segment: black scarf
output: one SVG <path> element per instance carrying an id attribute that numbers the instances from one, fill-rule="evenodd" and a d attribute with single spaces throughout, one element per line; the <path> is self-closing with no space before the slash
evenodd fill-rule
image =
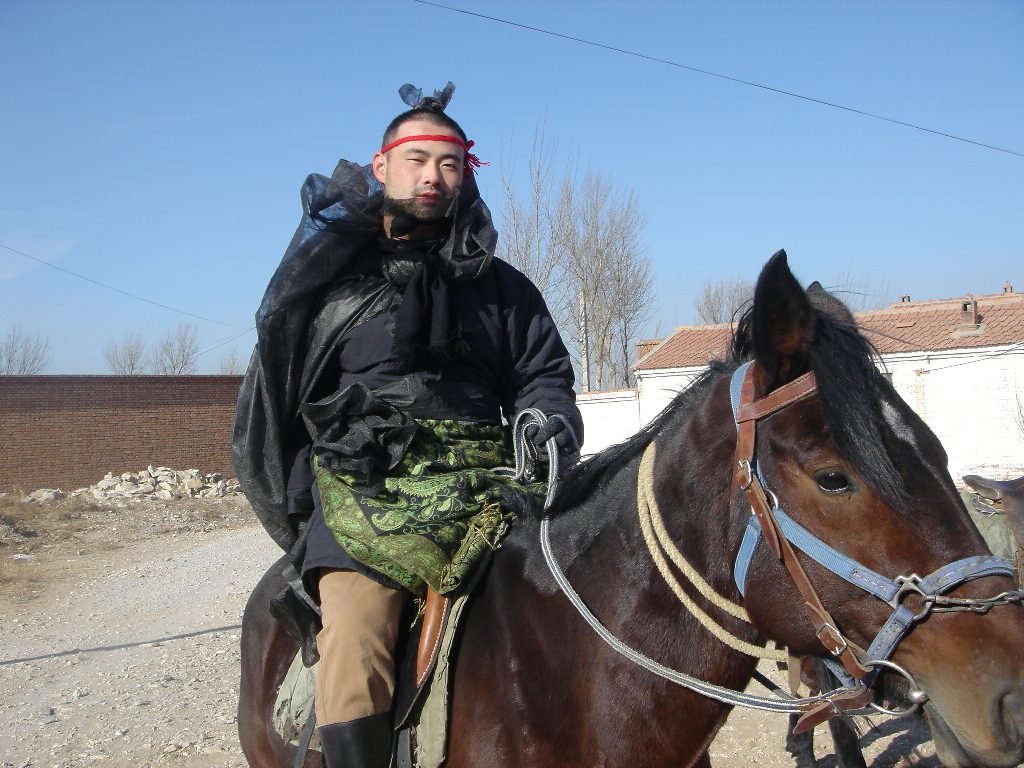
<path id="1" fill-rule="evenodd" d="M 458 343 L 462 334 L 452 332 L 451 310 L 449 296 L 449 280 L 453 278 L 439 254 L 445 240 L 396 240 L 383 237 L 378 238 L 378 247 L 382 254 L 382 271 L 389 282 L 402 289 L 400 300 L 394 312 L 392 329 L 396 351 L 401 358 L 419 362 L 436 362 L 460 353 L 464 345 Z"/>

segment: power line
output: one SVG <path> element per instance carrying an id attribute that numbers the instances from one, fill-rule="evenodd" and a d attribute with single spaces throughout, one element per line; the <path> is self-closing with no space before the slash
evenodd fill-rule
<path id="1" fill-rule="evenodd" d="M 858 323 L 858 329 L 865 333 L 867 333 L 901 343 L 905 344 L 912 347 L 916 347 L 918 350 L 927 352 L 935 350 L 904 338 L 888 334 L 879 330 L 866 326 L 862 326 Z"/>
<path id="2" fill-rule="evenodd" d="M 1017 342 L 1008 347 L 990 352 L 965 360 L 927 369 L 930 372 L 944 370 L 987 360 L 995 359 L 1024 350 L 1024 342 Z M 969 348 L 936 349 L 919 344 L 906 339 L 891 335 L 869 327 L 857 325 L 860 331 L 882 337 L 914 347 L 919 352 L 923 352 L 929 355 L 940 355 L 946 352 L 955 351 L 962 351 Z M 878 352 L 880 357 L 887 355 L 901 354 L 901 352 Z"/>
<path id="3" fill-rule="evenodd" d="M 256 326 L 252 326 L 236 334 L 221 339 L 214 342 L 209 346 L 195 354 L 197 358 L 226 345 L 242 337 L 255 330 L 256 330 Z"/>
<path id="4" fill-rule="evenodd" d="M 1024 350 L 1024 342 L 1020 342 L 1001 350 L 997 350 L 980 356 L 979 357 L 945 365 L 926 369 L 929 372 L 939 371 L 984 361 L 995 359 Z"/>
<path id="5" fill-rule="evenodd" d="M 543 34 L 681 69 L 782 95 L 928 133 L 985 148 L 1024 158 L 1024 153 L 948 133 L 878 114 L 755 82 L 707 70 L 627 49 L 492 16 L 423 0 L 412 0 L 416 3 L 487 20 L 526 30 Z"/>
<path id="6" fill-rule="evenodd" d="M 236 329 L 241 327 L 196 314 L 137 295 L 59 266 L 6 245 L 0 242 L 0 247 L 58 271 L 62 272 L 100 287 L 154 306 L 196 319 Z"/>

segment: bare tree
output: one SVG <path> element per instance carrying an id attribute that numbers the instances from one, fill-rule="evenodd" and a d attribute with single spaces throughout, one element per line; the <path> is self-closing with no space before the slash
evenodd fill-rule
<path id="1" fill-rule="evenodd" d="M 589 171 L 580 181 L 573 173 L 565 173 L 553 208 L 551 246 L 558 259 L 560 283 L 563 287 L 562 302 L 555 307 L 576 355 L 583 391 L 629 385 L 632 346 L 655 307 L 652 266 L 641 236 L 646 223 L 635 193 L 617 190 L 608 178 Z"/>
<path id="2" fill-rule="evenodd" d="M 497 255 L 524 273 L 538 288 L 547 299 L 555 288 L 558 259 L 550 248 L 552 192 L 556 167 L 553 161 L 557 149 L 547 143 L 543 124 L 535 130 L 526 173 L 527 177 L 525 194 L 516 184 L 514 178 L 516 168 L 511 150 L 502 156 L 501 164 L 502 210 L 503 228 L 498 243 Z"/>
<path id="3" fill-rule="evenodd" d="M 221 357 L 218 366 L 218 373 L 222 375 L 238 375 L 244 373 L 244 367 L 236 348 L 232 347 L 229 352 Z"/>
<path id="4" fill-rule="evenodd" d="M 705 324 L 716 324 L 734 321 L 753 298 L 754 283 L 742 277 L 710 279 L 704 283 L 699 294 L 694 300 L 694 308 L 699 322 Z"/>
<path id="5" fill-rule="evenodd" d="M 833 283 L 828 287 L 828 291 L 841 300 L 851 312 L 856 312 L 882 308 L 886 307 L 891 301 L 891 292 L 887 278 L 880 283 L 874 278 L 856 278 L 849 265 L 839 273 Z"/>
<path id="6" fill-rule="evenodd" d="M 616 346 L 609 354 L 610 375 L 615 383 L 632 386 L 634 382 L 631 366 L 636 342 L 651 320 L 655 310 L 655 278 L 652 261 L 644 243 L 640 242 L 640 236 L 645 224 L 645 218 L 640 214 L 634 197 L 622 213 L 623 217 L 616 227 L 619 235 L 616 239 L 607 287 L 616 298 L 612 320 L 613 327 L 610 338 Z"/>
<path id="7" fill-rule="evenodd" d="M 191 323 L 181 322 L 176 328 L 168 330 L 159 340 L 151 353 L 150 366 L 153 373 L 160 375 L 185 375 L 195 373 L 196 363 L 200 348 L 200 338 L 197 330 Z"/>
<path id="8" fill-rule="evenodd" d="M 654 274 L 641 236 L 646 223 L 634 193 L 620 191 L 600 173 L 588 172 L 581 178 L 572 163 L 560 164 L 541 127 L 535 132 L 524 183 L 518 187 L 513 179 L 514 167 L 509 156 L 502 159 L 502 230 L 498 255 L 526 274 L 541 291 L 573 355 L 582 390 L 629 385 L 632 347 L 654 310 Z"/>
<path id="9" fill-rule="evenodd" d="M 17 324 L 13 324 L 0 344 L 0 375 L 34 375 L 40 373 L 49 363 L 51 359 L 51 353 L 48 337 L 40 335 L 29 335 Z"/>
<path id="10" fill-rule="evenodd" d="M 111 372 L 116 375 L 139 375 L 145 373 L 145 351 L 146 343 L 141 333 L 136 331 L 132 331 L 125 335 L 121 341 L 112 340 L 103 348 L 103 356 Z"/>

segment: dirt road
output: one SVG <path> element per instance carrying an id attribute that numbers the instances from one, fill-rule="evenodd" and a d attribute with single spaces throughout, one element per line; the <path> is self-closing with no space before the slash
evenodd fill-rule
<path id="1" fill-rule="evenodd" d="M 214 768 L 246 765 L 237 743 L 235 718 L 238 684 L 238 625 L 248 592 L 279 552 L 259 527 L 228 525 L 150 528 L 143 529 L 126 514 L 121 521 L 120 549 L 86 552 L 71 545 L 18 558 L 17 547 L 0 547 L 6 579 L 5 593 L 0 599 L 0 764 L 5 768 L 161 767 Z M 790 768 L 794 761 L 783 751 L 785 722 L 777 716 L 736 712 L 712 748 L 715 768 L 758 766 Z M 870 766 L 937 767 L 925 734 L 906 730 L 906 724 L 884 723 L 865 737 Z M 819 756 L 827 755 L 827 736 L 818 734 Z M 6 588 L 11 585 L 34 584 L 30 591 Z M 822 768 L 835 766 L 834 758 L 823 756 Z"/>
<path id="2" fill-rule="evenodd" d="M 101 556 L 107 567 L 78 584 L 64 578 L 48 585 L 30 602 L 0 602 L 3 649 L 0 660 L 0 752 L 3 767 L 178 766 L 189 768 L 244 765 L 235 732 L 238 678 L 238 626 L 247 593 L 279 551 L 259 528 L 164 535 Z M 20 569 L 46 569 L 45 562 L 19 561 Z"/>

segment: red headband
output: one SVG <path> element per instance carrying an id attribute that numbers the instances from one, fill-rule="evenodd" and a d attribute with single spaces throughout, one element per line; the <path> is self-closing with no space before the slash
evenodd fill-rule
<path id="1" fill-rule="evenodd" d="M 441 141 L 456 144 L 464 148 L 465 152 L 465 172 L 472 175 L 475 168 L 486 165 L 490 163 L 480 161 L 478 157 L 469 151 L 476 143 L 472 140 L 464 142 L 461 138 L 449 135 L 414 135 L 398 139 L 382 147 L 380 152 L 384 153 L 402 144 L 413 141 Z"/>

